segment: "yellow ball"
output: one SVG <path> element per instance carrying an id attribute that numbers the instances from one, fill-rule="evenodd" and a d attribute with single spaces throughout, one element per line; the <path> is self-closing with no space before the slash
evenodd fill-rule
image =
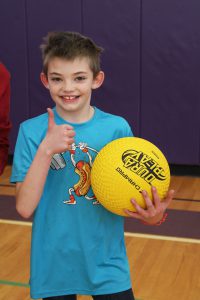
<path id="1" fill-rule="evenodd" d="M 106 209 L 118 215 L 127 216 L 123 211 L 125 208 L 135 212 L 134 207 L 130 201 L 133 197 L 142 208 L 146 208 L 145 202 L 141 193 L 142 190 L 146 190 L 152 200 L 151 186 L 156 186 L 160 199 L 164 198 L 169 187 L 170 181 L 170 171 L 168 163 L 164 155 L 155 145 L 144 139 L 133 137 L 125 137 L 113 141 L 107 144 L 98 154 L 94 161 L 91 173 L 91 182 L 92 188 L 97 199 Z"/>

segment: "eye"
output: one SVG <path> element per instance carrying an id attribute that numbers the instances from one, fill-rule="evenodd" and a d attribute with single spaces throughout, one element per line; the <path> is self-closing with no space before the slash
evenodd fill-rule
<path id="1" fill-rule="evenodd" d="M 60 82 L 61 80 L 61 78 L 59 77 L 53 77 L 52 76 L 51 81 L 56 82 Z"/>
<path id="2" fill-rule="evenodd" d="M 87 78 L 83 76 L 79 76 L 75 78 L 75 81 L 79 81 L 77 82 L 83 81 Z"/>

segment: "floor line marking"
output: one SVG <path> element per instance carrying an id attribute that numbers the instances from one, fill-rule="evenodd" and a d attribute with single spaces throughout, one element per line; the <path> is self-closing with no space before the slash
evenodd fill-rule
<path id="1" fill-rule="evenodd" d="M 199 239 L 185 238 L 178 237 L 166 236 L 159 235 L 145 234 L 137 233 L 125 232 L 125 236 L 130 237 L 142 238 L 151 239 L 160 240 L 173 241 L 178 242 L 193 243 L 200 244 L 200 240 Z"/>
<path id="2" fill-rule="evenodd" d="M 186 238 L 167 236 L 157 235 L 147 234 L 137 233 L 125 232 L 125 236 L 129 237 L 144 238 L 159 240 L 174 241 L 178 242 L 193 243 L 200 244 L 200 240 L 198 239 Z M 30 226 L 30 227 L 32 226 L 32 222 L 18 221 L 9 220 L 5 219 L 0 219 L 0 223 L 7 224 L 15 225 Z"/>
<path id="3" fill-rule="evenodd" d="M 173 198 L 173 201 L 182 201 L 195 202 L 200 202 L 200 199 L 196 199 L 182 198 Z"/>
<path id="4" fill-rule="evenodd" d="M 10 187 L 15 188 L 15 185 L 13 184 L 0 184 L 1 187 Z"/>
<path id="5" fill-rule="evenodd" d="M 0 284 L 7 285 L 16 286 L 29 288 L 30 287 L 29 284 L 25 283 L 14 282 L 12 281 L 0 280 Z"/>
<path id="6" fill-rule="evenodd" d="M 0 223 L 6 224 L 17 225 L 28 226 L 32 226 L 32 222 L 22 221 L 12 220 L 4 219 L 0 219 Z"/>

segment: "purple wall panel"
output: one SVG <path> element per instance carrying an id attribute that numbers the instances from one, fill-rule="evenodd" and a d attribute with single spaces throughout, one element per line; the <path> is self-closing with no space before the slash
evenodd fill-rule
<path id="1" fill-rule="evenodd" d="M 0 17 L 0 34 L 1 38 L 0 53 L 0 60 L 6 65 L 9 70 L 11 74 L 11 117 L 13 126 L 10 134 L 11 148 L 10 150 L 12 154 L 14 148 L 20 122 L 28 117 L 29 106 L 28 99 L 27 65 L 27 61 L 26 32 L 25 9 L 25 0 L 12 1 L 14 0 L 1 0 Z"/>
<path id="2" fill-rule="evenodd" d="M 29 71 L 29 77 L 30 109 L 30 117 L 40 114 L 45 112 L 47 107 L 55 106 L 49 95 L 49 92 L 44 87 L 40 81 L 40 73 L 42 69 L 42 64 L 41 53 L 39 47 L 42 42 L 43 37 L 50 31 L 54 31 L 58 30 L 65 31 L 81 31 L 81 0 L 72 0 L 74 1 L 66 0 L 58 0 L 60 1 L 46 0 L 41 1 L 37 0 L 33 1 L 31 0 L 27 0 L 28 40 Z"/>
<path id="3" fill-rule="evenodd" d="M 138 126 L 139 122 L 139 93 L 140 89 L 139 85 L 140 77 L 139 79 L 140 55 L 139 51 L 140 27 L 140 0 L 129 0 L 125 1 L 117 0 L 113 1 L 83 0 L 83 33 L 93 38 L 95 42 L 104 48 L 105 50 L 102 57 L 102 68 L 105 72 L 105 81 L 102 87 L 93 94 L 93 104 L 106 111 L 123 116 L 128 120 L 134 131 L 135 135 L 137 135 L 139 130 Z"/>
<path id="4" fill-rule="evenodd" d="M 102 68 L 105 72 L 106 76 L 103 86 L 93 94 L 93 104 L 106 111 L 124 116 L 133 128 L 135 134 L 150 140 L 163 150 L 170 163 L 200 165 L 200 102 L 198 98 L 200 93 L 199 77 L 200 63 L 199 57 L 200 49 L 200 20 L 199 16 L 200 4 L 198 0 L 187 1 L 169 0 L 164 1 L 154 0 L 149 1 L 131 0 L 124 1 L 116 0 L 93 1 L 85 0 L 62 0 L 56 1 L 50 0 L 36 1 L 26 0 L 2 0 L 0 14 L 0 33 L 1 37 L 0 58 L 10 70 L 12 77 L 11 113 L 13 128 L 11 133 L 12 153 L 16 139 L 19 123 L 26 119 L 44 112 L 47 106 L 54 106 L 48 92 L 42 85 L 39 78 L 42 66 L 41 54 L 39 48 L 43 38 L 50 30 L 65 30 L 78 31 L 93 38 L 95 42 L 105 48 L 102 58 Z"/>
<path id="5" fill-rule="evenodd" d="M 182 164 L 200 164 L 199 150 L 200 142 L 200 99 L 199 101 L 200 89 L 199 81 L 200 75 L 200 61 L 199 57 L 200 49 L 200 20 L 199 16 L 200 6 L 200 1 L 175 0 L 161 1 L 159 0 L 143 1 L 142 14 L 142 90 L 141 105 L 142 109 L 141 118 L 141 136 L 142 136 L 152 141 L 162 149 L 171 163 Z"/>

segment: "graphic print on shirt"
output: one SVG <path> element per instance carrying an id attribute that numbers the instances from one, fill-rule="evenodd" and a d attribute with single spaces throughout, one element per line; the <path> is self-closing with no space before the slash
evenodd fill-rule
<path id="1" fill-rule="evenodd" d="M 71 150 L 69 150 L 70 154 L 70 159 L 73 166 L 76 174 L 79 175 L 79 180 L 73 185 L 74 186 L 69 188 L 68 192 L 69 196 L 69 199 L 63 201 L 63 203 L 68 204 L 76 204 L 76 200 L 74 194 L 79 197 L 83 196 L 84 198 L 88 200 L 92 200 L 94 205 L 99 204 L 99 203 L 95 196 L 96 195 L 89 196 L 88 193 L 90 189 L 91 185 L 91 173 L 92 163 L 93 159 L 91 154 L 98 154 L 98 152 L 94 149 L 86 145 L 88 144 L 81 142 L 77 145 L 73 142 Z M 63 156 L 64 152 L 60 154 L 55 154 L 52 159 L 51 164 L 51 168 L 55 170 L 57 170 L 62 169 L 66 167 L 66 163 L 64 158 Z M 83 152 L 82 153 L 86 155 L 86 158 L 79 160 L 76 161 L 75 156 L 77 148 L 78 149 Z"/>

